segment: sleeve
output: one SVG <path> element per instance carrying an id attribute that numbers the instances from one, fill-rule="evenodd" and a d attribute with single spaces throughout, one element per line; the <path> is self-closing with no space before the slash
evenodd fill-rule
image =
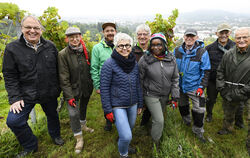
<path id="1" fill-rule="evenodd" d="M 100 64 L 99 51 L 97 47 L 96 46 L 92 49 L 91 60 L 91 69 L 90 71 L 93 82 L 94 87 L 96 90 L 100 89 Z"/>
<path id="2" fill-rule="evenodd" d="M 207 86 L 209 77 L 209 72 L 211 68 L 209 56 L 207 51 L 206 50 L 202 56 L 201 61 L 201 67 L 200 65 L 201 73 L 201 80 L 199 88 L 205 89 L 204 88 Z"/>
<path id="3" fill-rule="evenodd" d="M 216 82 L 216 87 L 218 91 L 221 91 L 225 86 L 224 76 L 225 78 L 224 74 L 225 68 L 226 53 L 222 58 L 221 62 L 218 67 L 217 69 Z"/>
<path id="4" fill-rule="evenodd" d="M 171 81 L 172 82 L 171 89 L 171 96 L 174 98 L 178 98 L 180 97 L 179 84 L 179 72 L 177 66 L 176 59 L 174 58 L 175 65 L 174 69 L 174 73 L 173 73 Z"/>
<path id="5" fill-rule="evenodd" d="M 137 66 L 138 70 L 137 77 L 137 85 L 136 83 L 137 87 L 138 101 L 138 108 L 143 108 L 143 96 L 142 87 L 140 81 L 140 77 L 138 65 Z"/>
<path id="6" fill-rule="evenodd" d="M 10 105 L 16 102 L 16 101 L 23 100 L 22 96 L 22 92 L 20 90 L 19 74 L 17 66 L 12 52 L 7 50 L 7 46 L 4 53 L 2 70 L 5 83 L 5 87 L 8 94 L 9 103 Z"/>
<path id="7" fill-rule="evenodd" d="M 111 89 L 112 73 L 112 66 L 109 61 L 111 60 L 107 60 L 103 65 L 101 71 L 100 89 L 101 99 L 103 109 L 105 114 L 112 112 L 111 97 Z"/>
<path id="8" fill-rule="evenodd" d="M 64 55 L 65 54 L 59 53 L 58 56 L 58 66 L 59 74 L 60 86 L 63 92 L 65 99 L 66 100 L 68 101 L 69 99 L 74 98 L 71 85 L 70 80 L 70 75 L 68 63 Z"/>
<path id="9" fill-rule="evenodd" d="M 143 82 L 145 77 L 145 71 L 146 65 L 144 64 L 145 62 L 145 56 L 142 56 L 139 61 L 138 63 L 139 71 L 139 75 L 141 88 L 143 88 L 143 84 L 144 86 Z"/>

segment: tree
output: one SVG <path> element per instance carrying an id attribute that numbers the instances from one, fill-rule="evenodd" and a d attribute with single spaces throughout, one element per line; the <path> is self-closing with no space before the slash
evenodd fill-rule
<path id="1" fill-rule="evenodd" d="M 153 22 L 151 22 L 147 21 L 146 24 L 148 24 L 151 30 L 152 34 L 154 33 L 161 32 L 166 36 L 168 49 L 172 51 L 175 47 L 175 43 L 173 42 L 174 34 L 173 28 L 174 28 L 176 24 L 176 20 L 178 16 L 178 9 L 174 9 L 172 12 L 172 15 L 169 16 L 167 20 L 163 18 L 161 14 L 156 14 L 156 17 Z"/>

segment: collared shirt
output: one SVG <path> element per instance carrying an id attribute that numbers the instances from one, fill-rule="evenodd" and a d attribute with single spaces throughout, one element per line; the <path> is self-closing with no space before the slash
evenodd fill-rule
<path id="1" fill-rule="evenodd" d="M 27 46 L 35 50 L 36 52 L 38 48 L 44 44 L 42 42 L 41 44 L 40 38 L 37 44 L 35 45 L 32 44 L 26 40 L 24 36 L 23 37 L 25 41 Z"/>
<path id="2" fill-rule="evenodd" d="M 237 60 L 238 63 L 245 59 L 246 57 L 244 56 L 248 55 L 247 52 L 249 51 L 250 47 L 249 45 L 248 48 L 244 51 L 243 52 L 241 51 L 240 50 L 237 46 L 236 56 Z"/>

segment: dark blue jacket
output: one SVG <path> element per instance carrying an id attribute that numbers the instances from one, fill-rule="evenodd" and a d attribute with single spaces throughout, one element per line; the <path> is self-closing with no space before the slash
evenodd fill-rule
<path id="1" fill-rule="evenodd" d="M 138 104 L 138 108 L 142 108 L 143 104 L 141 103 L 143 102 L 142 95 L 142 91 L 139 78 L 139 71 L 137 63 L 136 64 L 133 69 L 130 73 L 125 73 L 118 65 L 113 58 L 109 58 L 104 64 L 101 70 L 101 77 L 100 84 L 101 98 L 103 109 L 105 114 L 112 112 L 112 107 L 127 107 L 131 106 L 135 104 Z"/>
<path id="2" fill-rule="evenodd" d="M 204 43 L 201 41 L 196 41 L 194 46 L 191 51 L 191 53 L 187 54 L 185 48 L 185 43 L 181 46 L 177 47 L 174 51 L 174 55 L 175 55 L 178 68 L 180 75 L 180 79 L 179 81 L 180 87 L 183 93 L 184 93 L 196 90 L 199 88 L 203 88 L 204 89 L 207 85 L 209 74 L 210 66 L 210 62 L 208 53 L 205 49 L 204 47 Z"/>

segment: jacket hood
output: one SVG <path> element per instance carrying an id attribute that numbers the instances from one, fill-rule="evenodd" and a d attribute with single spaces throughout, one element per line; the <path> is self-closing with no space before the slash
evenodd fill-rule
<path id="1" fill-rule="evenodd" d="M 203 47 L 205 46 L 203 41 L 198 40 L 196 41 L 195 42 L 195 43 L 191 51 L 190 55 L 195 55 L 197 51 L 197 49 L 201 48 L 205 48 Z M 183 54 L 186 52 L 185 49 L 186 51 L 185 46 L 185 41 L 180 48 L 179 48 L 181 53 Z"/>

